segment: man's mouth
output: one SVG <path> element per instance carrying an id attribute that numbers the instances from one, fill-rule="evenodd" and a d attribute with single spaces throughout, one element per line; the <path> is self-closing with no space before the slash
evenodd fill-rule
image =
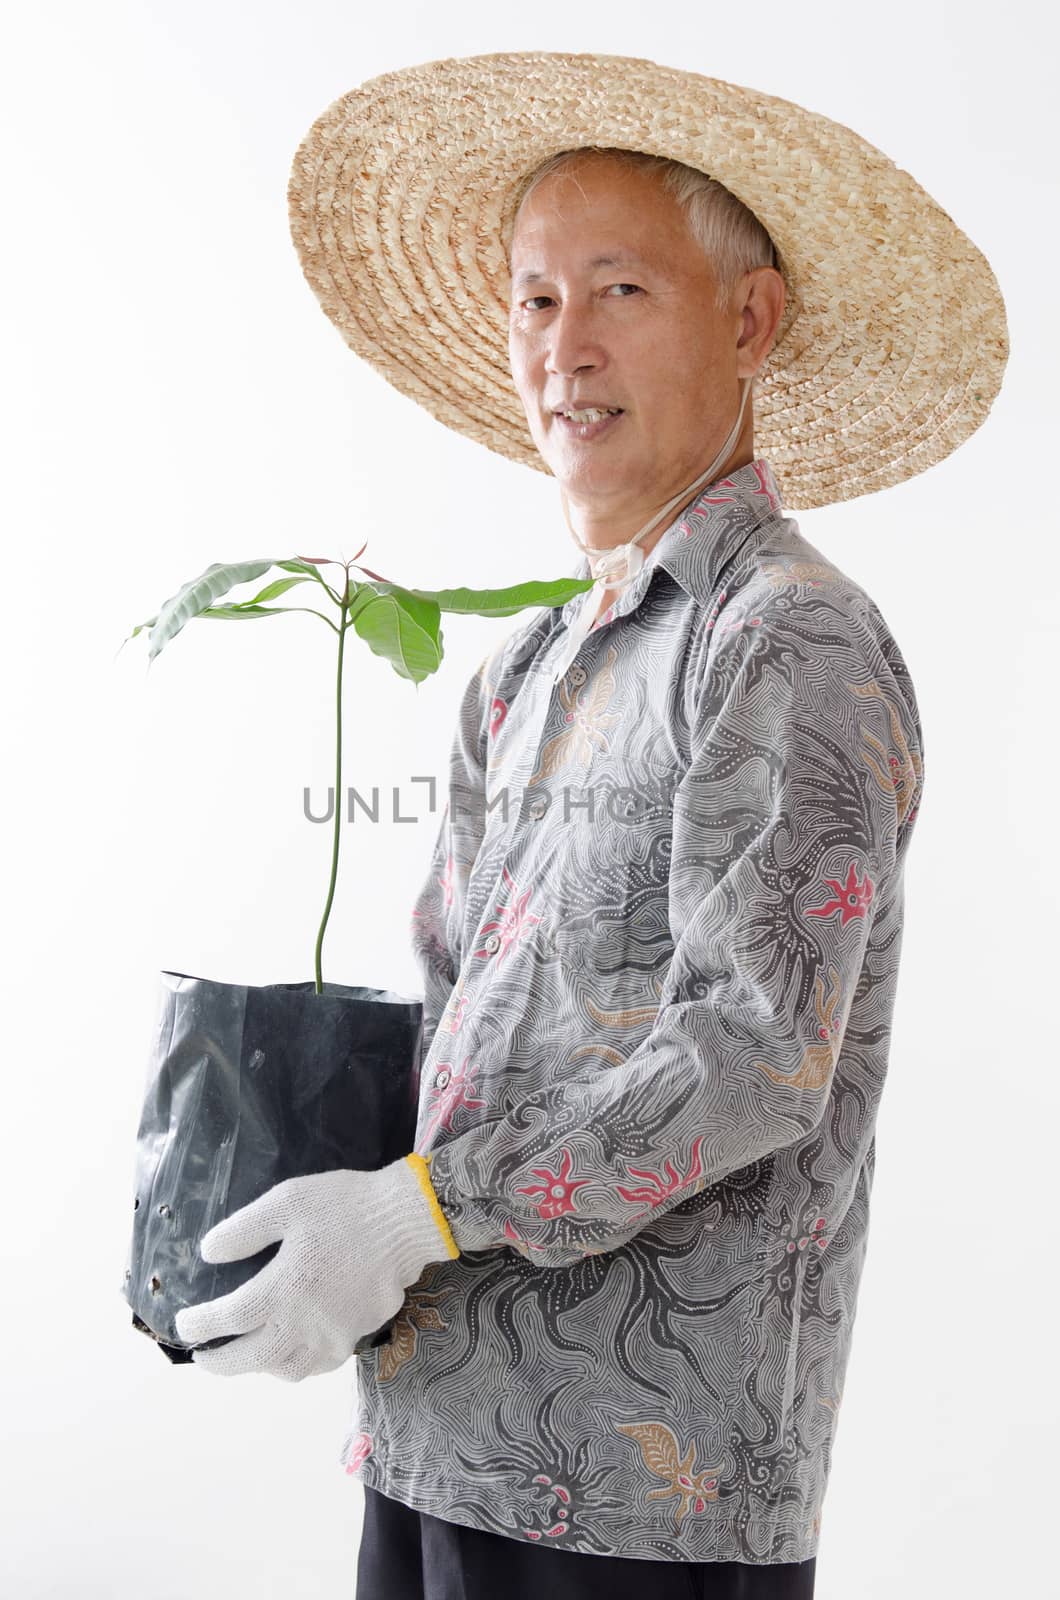
<path id="1" fill-rule="evenodd" d="M 579 439 L 592 439 L 610 430 L 624 413 L 622 408 L 607 408 L 589 407 L 576 410 L 559 410 L 554 413 L 557 422 L 566 432 Z"/>

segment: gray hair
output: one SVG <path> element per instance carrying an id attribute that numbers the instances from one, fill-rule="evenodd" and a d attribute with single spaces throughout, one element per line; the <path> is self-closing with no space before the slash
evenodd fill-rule
<path id="1" fill-rule="evenodd" d="M 698 169 L 679 161 L 639 151 L 599 145 L 589 145 L 563 150 L 551 156 L 524 178 L 513 215 L 512 234 L 519 209 L 547 175 L 567 168 L 585 153 L 614 157 L 639 170 L 653 171 L 684 211 L 692 237 L 706 255 L 716 279 L 715 308 L 723 314 L 729 310 L 741 275 L 759 266 L 777 267 L 776 251 L 769 234 L 753 212 L 725 186 Z M 505 245 L 510 266 L 511 237 Z"/>

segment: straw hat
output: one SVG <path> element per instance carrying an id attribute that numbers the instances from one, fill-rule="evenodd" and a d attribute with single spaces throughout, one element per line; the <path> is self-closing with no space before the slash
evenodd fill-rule
<path id="1" fill-rule="evenodd" d="M 315 121 L 296 151 L 287 192 L 291 232 L 304 274 L 351 349 L 441 422 L 511 459 L 549 473 L 532 439 L 508 366 L 509 244 L 521 186 L 532 169 L 559 150 L 597 143 L 675 158 L 719 180 L 755 213 L 773 240 L 788 295 L 773 349 L 755 379 L 755 453 L 769 458 L 785 503 L 796 510 L 848 499 L 898 483 L 947 456 L 983 422 L 1000 387 L 1009 348 L 1004 305 L 995 276 L 981 252 L 912 177 L 849 128 L 786 100 L 642 58 L 530 51 L 431 61 L 370 79 L 335 101 Z"/>

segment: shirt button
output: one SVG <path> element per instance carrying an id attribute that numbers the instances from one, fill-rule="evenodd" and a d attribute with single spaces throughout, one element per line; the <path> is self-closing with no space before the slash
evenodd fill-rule
<path id="1" fill-rule="evenodd" d="M 543 816 L 547 807 L 547 803 L 541 799 L 537 799 L 532 803 L 528 809 L 531 817 L 538 819 Z"/>
<path id="2" fill-rule="evenodd" d="M 450 1080 L 450 1073 L 448 1069 L 442 1069 L 437 1073 L 434 1081 L 436 1088 L 443 1089 L 447 1086 Z"/>
<path id="3" fill-rule="evenodd" d="M 496 934 L 491 934 L 485 940 L 484 945 L 487 951 L 494 952 L 500 947 L 500 937 Z"/>

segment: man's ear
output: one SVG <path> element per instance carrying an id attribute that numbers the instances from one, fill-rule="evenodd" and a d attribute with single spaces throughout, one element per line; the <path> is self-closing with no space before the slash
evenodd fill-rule
<path id="1" fill-rule="evenodd" d="M 762 366 L 772 348 L 786 301 L 786 289 L 782 275 L 777 268 L 762 266 L 745 273 L 739 292 L 742 300 L 740 311 L 742 327 L 737 343 L 737 377 L 753 376 Z"/>

